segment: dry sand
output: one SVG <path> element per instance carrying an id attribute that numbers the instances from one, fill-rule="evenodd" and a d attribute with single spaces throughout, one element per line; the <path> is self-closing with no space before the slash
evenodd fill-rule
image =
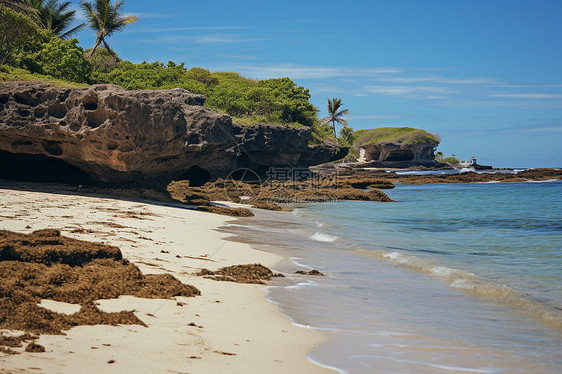
<path id="1" fill-rule="evenodd" d="M 225 234 L 215 230 L 233 218 L 189 210 L 179 207 L 98 197 L 81 196 L 55 186 L 41 186 L 0 182 L 0 228 L 26 233 L 43 228 L 61 228 L 61 234 L 79 239 L 102 242 L 120 247 L 125 257 L 134 263 L 145 273 L 171 273 L 181 281 L 195 286 L 201 290 L 202 296 L 172 300 L 144 299 L 127 296 L 116 299 L 99 301 L 100 310 L 108 311 L 131 310 L 149 326 L 80 326 L 67 331 L 65 336 L 42 335 L 37 342 L 47 348 L 45 353 L 23 353 L 11 356 L 0 353 L 0 373 L 24 372 L 43 373 L 98 373 L 102 372 L 137 373 L 319 373 L 331 371 L 315 365 L 306 358 L 308 352 L 325 339 L 317 333 L 294 325 L 271 303 L 266 301 L 264 286 L 213 281 L 192 275 L 202 267 L 214 270 L 227 265 L 259 263 L 272 268 L 281 258 L 273 254 L 255 250 L 246 244 L 224 240 Z M 70 313 L 76 310 L 74 305 L 44 300 L 40 305 L 53 310 Z"/>

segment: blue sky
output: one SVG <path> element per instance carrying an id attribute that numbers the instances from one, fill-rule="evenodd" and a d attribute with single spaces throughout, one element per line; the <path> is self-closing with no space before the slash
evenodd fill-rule
<path id="1" fill-rule="evenodd" d="M 135 62 L 170 61 L 185 62 L 188 67 L 197 66 L 216 71 L 236 71 L 248 77 L 259 79 L 287 76 L 311 90 L 311 102 L 326 115 L 326 97 L 340 97 L 350 111 L 349 124 L 355 129 L 389 126 L 407 126 L 423 128 L 442 137 L 440 151 L 466 160 L 475 154 L 481 163 L 502 167 L 562 167 L 562 1 L 445 0 L 441 1 L 403 0 L 337 1 L 290 0 L 280 1 L 192 1 L 178 0 L 168 1 L 128 0 L 124 12 L 137 15 L 140 20 L 108 41 L 122 58 Z M 93 46 L 95 35 L 90 29 L 77 35 L 84 49 Z"/>

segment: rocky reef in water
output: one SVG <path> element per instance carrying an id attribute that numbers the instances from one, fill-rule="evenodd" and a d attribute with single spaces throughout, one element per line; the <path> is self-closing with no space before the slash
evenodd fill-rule
<path id="1" fill-rule="evenodd" d="M 195 207 L 199 210 L 235 216 L 253 216 L 252 212 L 245 208 L 229 208 L 218 206 L 212 202 L 219 201 L 225 201 L 250 205 L 254 208 L 280 211 L 288 209 L 278 204 L 289 204 L 315 202 L 334 202 L 340 200 L 351 200 L 385 202 L 393 202 L 381 189 L 391 189 L 395 187 L 391 182 L 373 178 L 336 178 L 312 178 L 302 181 L 286 181 L 270 180 L 260 184 L 255 183 L 250 184 L 240 181 L 219 179 L 213 183 L 209 182 L 202 186 L 196 187 L 190 185 L 189 181 L 174 181 L 167 186 L 168 192 L 173 199 Z"/>
<path id="2" fill-rule="evenodd" d="M 428 184 L 474 183 L 499 182 L 508 182 L 512 183 L 519 182 L 539 181 L 562 180 L 562 169 L 556 168 L 545 168 L 531 169 L 515 173 L 504 170 L 495 170 L 479 173 L 474 171 L 451 174 L 399 174 L 393 171 L 389 172 L 382 170 L 377 170 L 346 168 L 335 169 L 317 168 L 315 172 L 326 177 L 334 175 L 343 180 L 350 178 L 359 180 L 366 179 L 379 179 L 380 181 L 394 184 L 399 183 L 415 185 Z"/>
<path id="3" fill-rule="evenodd" d="M 236 168 L 249 168 L 264 176 L 270 167 L 306 167 L 339 159 L 345 156 L 347 149 L 325 144 L 309 147 L 311 133 L 309 127 L 295 128 L 264 125 L 252 126 L 237 126 L 229 116 L 204 107 L 205 97 L 182 89 L 127 91 L 117 85 L 96 85 L 88 87 L 62 88 L 43 83 L 25 82 L 5 82 L 0 84 L 0 162 L 3 166 L 0 177 L 28 180 L 79 183 L 86 180 L 115 183 L 150 184 L 156 183 L 164 185 L 171 180 L 188 179 L 192 185 L 202 185 L 207 181 L 226 176 Z"/>

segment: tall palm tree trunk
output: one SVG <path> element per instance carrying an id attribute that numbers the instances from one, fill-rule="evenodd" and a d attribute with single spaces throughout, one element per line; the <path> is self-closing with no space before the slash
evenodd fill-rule
<path id="1" fill-rule="evenodd" d="M 103 43 L 104 46 L 110 54 L 116 58 L 118 58 L 117 54 L 111 49 L 105 40 L 104 38 Z"/>
<path id="2" fill-rule="evenodd" d="M 102 38 L 98 37 L 93 47 L 89 53 L 88 54 L 87 58 L 89 61 L 92 57 L 95 51 L 102 42 L 103 40 Z"/>

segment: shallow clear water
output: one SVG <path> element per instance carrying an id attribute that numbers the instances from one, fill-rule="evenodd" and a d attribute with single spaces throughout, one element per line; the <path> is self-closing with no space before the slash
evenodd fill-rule
<path id="1" fill-rule="evenodd" d="M 558 372 L 562 366 L 562 215 L 562 182 L 504 183 L 410 186 L 401 185 L 387 192 L 397 203 L 348 202 L 303 205 L 292 214 L 268 214 L 243 222 L 244 229 L 263 249 L 276 251 L 292 257 L 295 263 L 320 270 L 329 276 L 323 277 L 292 276 L 293 284 L 271 287 L 270 299 L 296 322 L 322 331 L 332 339 L 312 352 L 311 359 L 350 373 L 393 372 Z M 284 264 L 280 270 L 291 270 L 291 264 Z"/>

